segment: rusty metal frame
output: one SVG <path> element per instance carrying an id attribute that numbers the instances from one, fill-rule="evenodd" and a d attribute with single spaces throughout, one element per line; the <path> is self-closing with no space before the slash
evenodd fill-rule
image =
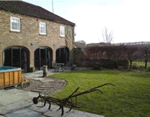
<path id="1" fill-rule="evenodd" d="M 98 91 L 102 93 L 103 95 L 103 92 L 99 89 L 97 89 L 106 85 L 110 85 L 115 86 L 111 83 L 105 83 L 105 84 L 98 86 L 82 92 L 75 94 L 79 89 L 79 87 L 70 95 L 66 98 L 62 99 L 55 98 L 50 96 L 42 96 L 39 91 L 39 95 L 38 97 L 34 97 L 33 99 L 33 103 L 36 104 L 38 103 L 38 99 L 40 98 L 44 100 L 44 105 L 45 107 L 47 101 L 49 103 L 49 107 L 48 109 L 52 108 L 51 107 L 51 102 L 56 104 L 60 107 L 59 108 L 57 111 L 61 109 L 62 113 L 61 114 L 62 117 L 64 114 L 64 106 L 70 106 L 70 108 L 67 112 L 71 111 L 72 108 L 77 107 L 77 97 L 84 94 L 90 93 L 96 91 Z M 72 98 L 76 98 L 76 100 L 74 103 L 72 99 Z"/>

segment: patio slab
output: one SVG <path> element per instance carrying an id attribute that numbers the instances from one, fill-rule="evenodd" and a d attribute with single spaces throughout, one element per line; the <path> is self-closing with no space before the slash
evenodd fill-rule
<path id="1" fill-rule="evenodd" d="M 103 116 L 94 114 L 80 111 L 76 110 L 72 110 L 68 113 L 65 113 L 70 109 L 68 108 L 64 108 L 64 114 L 65 115 L 61 116 L 61 110 L 57 111 L 56 111 L 59 107 L 55 105 L 52 105 L 52 106 L 51 110 L 48 110 L 48 103 L 46 106 L 42 107 L 42 105 L 44 104 L 40 103 L 36 105 L 35 106 L 32 102 L 32 100 L 23 100 L 25 101 L 20 101 L 16 103 L 12 103 L 12 104 L 1 107 L 0 108 L 0 114 L 2 117 L 6 116 L 4 117 L 105 117 Z"/>
<path id="2" fill-rule="evenodd" d="M 27 91 L 15 89 L 11 89 L 7 90 L 0 90 L 0 95 L 1 93 L 0 100 L 0 117 L 61 117 L 61 110 L 57 111 L 56 111 L 59 107 L 56 105 L 52 105 L 51 110 L 48 110 L 48 104 L 45 105 L 47 106 L 42 107 L 43 103 L 40 103 L 36 105 L 33 104 L 32 99 L 33 97 L 37 97 L 38 95 L 38 93 Z M 91 114 L 93 113 L 84 112 L 72 109 L 69 113 L 65 113 L 70 109 L 68 108 L 64 108 L 64 113 L 63 117 L 105 117 L 101 115 Z M 46 82 L 51 79 L 45 79 L 40 77 L 42 74 L 41 70 L 40 72 L 35 73 L 31 75 L 29 74 L 26 75 L 31 77 L 29 78 L 33 78 L 36 79 L 41 78 L 41 81 Z"/>

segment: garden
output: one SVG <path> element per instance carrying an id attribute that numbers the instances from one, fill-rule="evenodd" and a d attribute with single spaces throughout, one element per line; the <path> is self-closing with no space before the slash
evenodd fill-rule
<path id="1" fill-rule="evenodd" d="M 52 96 L 62 99 L 67 97 L 78 87 L 80 87 L 77 93 L 79 93 L 97 86 L 107 83 L 111 83 L 116 86 L 109 85 L 99 88 L 103 93 L 103 94 L 97 91 L 79 96 L 78 99 L 78 110 L 84 111 L 101 115 L 108 117 L 150 117 L 150 67 L 149 63 L 150 57 L 150 49 L 148 46 L 120 45 L 107 45 L 103 46 L 97 46 L 87 47 L 82 49 L 78 48 L 74 49 L 73 59 L 73 63 L 79 67 L 83 67 L 90 68 L 90 70 L 76 70 L 68 72 L 52 75 L 50 77 L 60 78 L 66 81 L 67 83 L 66 87 L 61 91 Z"/>
<path id="2" fill-rule="evenodd" d="M 102 93 L 96 91 L 96 92 L 89 93 L 78 97 L 78 107 L 80 108 L 75 108 L 75 109 L 88 112 L 106 116 L 109 117 L 149 117 L 150 115 L 150 84 L 150 74 L 149 72 L 141 71 L 128 71 L 108 70 L 75 70 L 75 71 L 63 73 L 52 75 L 49 77 L 53 77 L 60 78 L 66 80 L 67 84 L 65 88 L 61 91 L 53 95 L 53 96 L 61 99 L 67 97 L 78 87 L 80 87 L 78 91 L 79 92 L 81 92 L 102 84 L 107 83 L 111 83 L 115 85 L 115 87 L 109 85 L 99 88 L 104 94 L 100 94 Z"/>

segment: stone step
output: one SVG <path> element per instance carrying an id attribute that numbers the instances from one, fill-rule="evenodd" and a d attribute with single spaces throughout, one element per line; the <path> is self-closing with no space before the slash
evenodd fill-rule
<path id="1" fill-rule="evenodd" d="M 41 87 L 55 87 L 56 84 L 45 84 L 45 83 L 40 86 Z"/>
<path id="2" fill-rule="evenodd" d="M 42 92 L 47 90 L 36 89 L 30 90 L 33 92 Z"/>
<path id="3" fill-rule="evenodd" d="M 52 86 L 41 86 L 38 88 L 55 88 Z"/>
<path id="4" fill-rule="evenodd" d="M 54 87 L 56 85 L 54 84 L 50 84 L 42 83 L 44 84 L 40 85 L 40 87 Z"/>
<path id="5" fill-rule="evenodd" d="M 51 88 L 48 87 L 39 87 L 35 89 L 41 90 L 45 90 L 46 88 L 46 90 Z"/>
<path id="6" fill-rule="evenodd" d="M 37 88 L 34 90 L 46 90 L 46 88 Z"/>

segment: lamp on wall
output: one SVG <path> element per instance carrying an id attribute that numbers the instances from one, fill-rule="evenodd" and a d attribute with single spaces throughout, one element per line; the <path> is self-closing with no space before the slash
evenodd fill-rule
<path id="1" fill-rule="evenodd" d="M 30 46 L 33 46 L 33 43 L 30 43 Z"/>

